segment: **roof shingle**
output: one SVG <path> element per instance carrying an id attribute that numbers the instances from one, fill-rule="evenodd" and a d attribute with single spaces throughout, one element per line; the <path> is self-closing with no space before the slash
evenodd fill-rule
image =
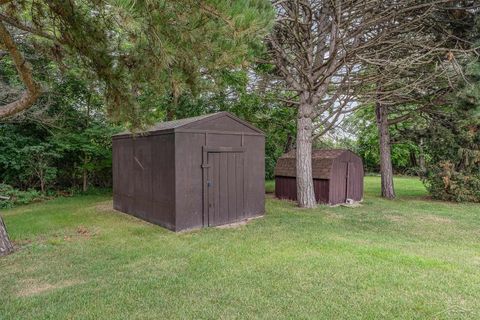
<path id="1" fill-rule="evenodd" d="M 342 154 L 348 150 L 342 149 L 319 149 L 315 150 L 312 150 L 312 174 L 314 179 L 329 179 L 332 167 L 333 160 L 342 155 Z M 291 150 L 290 152 L 286 153 L 279 158 L 276 165 L 275 170 L 275 176 L 296 177 L 296 150 Z"/>

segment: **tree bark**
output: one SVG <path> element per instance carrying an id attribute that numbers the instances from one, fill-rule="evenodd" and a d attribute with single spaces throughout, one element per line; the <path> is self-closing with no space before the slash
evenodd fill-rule
<path id="1" fill-rule="evenodd" d="M 4 256 L 9 254 L 14 251 L 13 250 L 13 245 L 12 245 L 8 236 L 7 231 L 5 225 L 1 216 L 0 217 L 0 256 Z"/>
<path id="2" fill-rule="evenodd" d="M 44 194 L 45 194 L 45 181 L 42 171 L 41 172 L 39 179 L 40 177 L 40 183 L 41 193 Z"/>
<path id="3" fill-rule="evenodd" d="M 88 156 L 86 152 L 84 152 L 83 167 L 83 177 L 82 190 L 83 192 L 87 192 L 88 188 L 88 172 L 87 168 L 88 160 Z M 91 95 L 89 95 L 87 103 L 86 116 L 85 127 L 87 130 L 89 126 L 91 98 Z"/>
<path id="4" fill-rule="evenodd" d="M 8 51 L 15 65 L 19 75 L 26 88 L 25 91 L 19 99 L 4 106 L 0 106 L 0 119 L 11 116 L 31 107 L 41 94 L 41 86 L 33 79 L 31 67 L 18 49 L 11 35 L 0 20 L 0 40 Z"/>
<path id="5" fill-rule="evenodd" d="M 86 167 L 88 162 L 88 159 L 86 154 L 84 157 L 84 161 L 83 166 L 84 164 L 83 171 L 83 181 L 82 190 L 83 192 L 87 192 L 88 188 L 88 171 Z"/>
<path id="6" fill-rule="evenodd" d="M 376 112 L 376 120 L 378 129 L 379 137 L 380 161 L 381 183 L 381 193 L 382 197 L 389 199 L 394 199 L 395 195 L 393 177 L 393 170 L 391 156 L 391 150 L 390 135 L 388 121 L 388 108 L 377 101 L 375 110 Z"/>
<path id="7" fill-rule="evenodd" d="M 311 116 L 312 112 L 312 108 L 308 105 L 301 105 L 299 107 L 297 123 L 296 170 L 297 196 L 298 207 L 313 208 L 317 206 L 314 191 L 312 172 L 312 138 L 313 128 Z"/>
<path id="8" fill-rule="evenodd" d="M 423 138 L 420 138 L 419 147 L 419 166 L 421 174 L 424 174 L 426 171 L 425 158 L 424 145 Z"/>
<path id="9" fill-rule="evenodd" d="M 293 139 L 292 135 L 289 134 L 287 138 L 287 141 L 284 148 L 284 153 L 286 153 L 290 151 L 291 149 L 292 151 Z"/>

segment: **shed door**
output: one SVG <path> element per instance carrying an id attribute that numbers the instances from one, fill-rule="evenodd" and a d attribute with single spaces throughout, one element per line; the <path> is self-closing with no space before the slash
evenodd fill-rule
<path id="1" fill-rule="evenodd" d="M 240 152 L 208 152 L 208 178 L 207 182 L 208 198 L 208 226 L 216 226 L 233 222 L 240 220 L 244 218 L 244 155 Z"/>

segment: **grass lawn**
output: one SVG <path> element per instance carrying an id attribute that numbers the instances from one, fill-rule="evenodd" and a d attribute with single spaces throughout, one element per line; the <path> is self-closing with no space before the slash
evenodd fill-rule
<path id="1" fill-rule="evenodd" d="M 282 319 L 314 318 L 337 319 L 480 319 L 480 205 L 428 201 L 423 185 L 419 181 L 407 178 L 396 178 L 398 200 L 388 201 L 379 198 L 379 177 L 367 177 L 365 201 L 361 207 L 353 208 L 321 206 L 314 210 L 300 210 L 290 202 L 275 200 L 268 196 L 266 217 L 234 229 L 210 228 L 192 232 L 177 234 L 111 210 L 111 196 L 103 195 L 56 199 L 49 202 L 21 207 L 3 212 L 8 229 L 19 250 L 14 254 L 0 260 L 0 319 L 194 319 Z"/>

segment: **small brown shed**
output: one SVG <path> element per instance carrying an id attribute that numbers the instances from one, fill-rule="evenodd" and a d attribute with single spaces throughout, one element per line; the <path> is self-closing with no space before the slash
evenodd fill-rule
<path id="1" fill-rule="evenodd" d="M 175 231 L 231 223 L 263 215 L 265 210 L 264 189 L 264 152 L 265 138 L 263 132 L 242 120 L 226 112 L 160 123 L 141 135 L 134 136 L 130 133 L 122 133 L 113 137 L 113 190 L 114 208 Z"/>
<path id="2" fill-rule="evenodd" d="M 363 183 L 364 171 L 361 157 L 348 150 L 339 149 L 312 150 L 312 169 L 315 195 L 317 202 L 329 204 L 333 205 L 347 202 L 347 198 L 356 201 L 361 201 L 363 197 Z M 296 175 L 296 151 L 293 150 L 281 156 L 277 162 L 275 170 L 275 195 L 279 198 L 284 199 L 297 200 Z"/>

